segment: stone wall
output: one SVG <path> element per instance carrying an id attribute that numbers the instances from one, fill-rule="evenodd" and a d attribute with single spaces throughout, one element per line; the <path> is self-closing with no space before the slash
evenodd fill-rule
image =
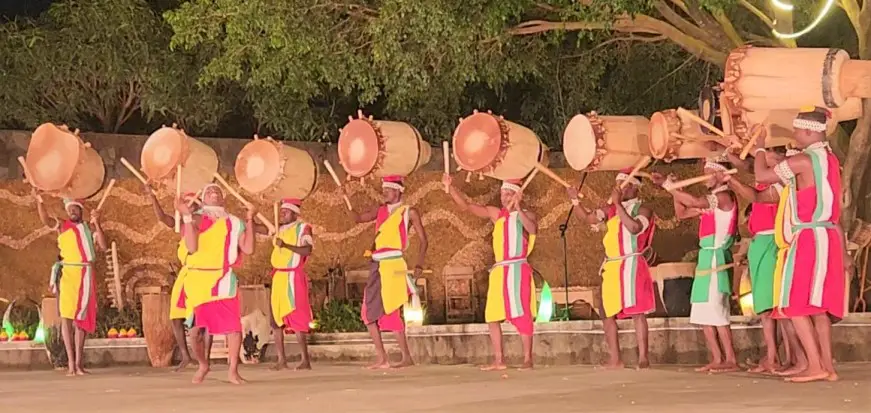
<path id="1" fill-rule="evenodd" d="M 177 237 L 172 230 L 157 223 L 140 185 L 118 161 L 123 156 L 137 166 L 145 136 L 86 134 L 82 136 L 101 154 L 109 176 L 119 178 L 103 209 L 103 222 L 109 240 L 118 243 L 122 277 L 129 295 L 137 285 L 168 285 L 171 281 L 170 264 L 174 263 Z M 29 297 L 37 299 L 46 289 L 50 267 L 57 257 L 54 235 L 40 224 L 16 157 L 25 153 L 29 138 L 29 131 L 0 131 L 0 225 L 0 297 L 11 298 Z M 419 209 L 427 230 L 430 245 L 425 266 L 434 271 L 428 278 L 428 323 L 444 320 L 444 286 L 442 272 L 445 266 L 470 266 L 476 270 L 476 284 L 481 295 L 486 291 L 486 270 L 493 262 L 490 234 L 492 224 L 457 210 L 443 191 L 440 181 L 443 160 L 440 148 L 434 148 L 432 159 L 424 168 L 407 179 L 406 202 Z M 373 224 L 355 224 L 347 217 L 341 197 L 327 174 L 322 172 L 316 191 L 303 202 L 303 217 L 314 226 L 315 252 L 306 269 L 315 284 L 315 302 L 320 302 L 325 294 L 325 275 L 330 268 L 363 269 L 367 263 L 361 254 L 372 244 Z M 526 191 L 525 203 L 540 216 L 539 235 L 530 261 L 539 275 L 553 286 L 563 286 L 563 255 L 559 229 L 570 209 L 563 188 L 539 174 Z M 696 244 L 695 223 L 680 224 L 674 217 L 670 197 L 662 190 L 648 186 L 642 192 L 650 200 L 659 218 L 654 247 L 661 261 L 677 261 Z M 602 258 L 601 235 L 574 219 L 567 233 L 569 285 L 598 286 L 597 271 Z M 239 274 L 244 284 L 268 282 L 270 245 L 262 238 L 254 257 L 246 258 Z M 235 156 L 247 140 L 197 138 L 214 148 L 219 158 L 221 172 L 232 179 Z M 457 177 L 457 185 L 477 202 L 494 204 L 498 202 L 499 182 L 473 177 L 469 183 Z M 590 174 L 583 190 L 587 205 L 604 202 L 611 189 L 614 174 L 604 172 Z M 354 208 L 369 208 L 380 203 L 380 188 L 373 182 L 350 182 L 348 187 Z M 335 149 L 329 145 L 289 143 L 307 149 L 319 163 L 325 157 L 338 167 Z M 557 173 L 570 181 L 577 182 L 579 173 L 566 168 L 561 154 L 553 153 L 550 164 Z M 655 167 L 684 177 L 696 174 L 697 166 L 685 164 Z M 46 200 L 50 212 L 56 215 L 63 213 L 60 201 L 47 195 Z M 165 210 L 171 210 L 171 193 L 163 191 L 159 196 Z M 409 248 L 411 259 L 416 259 L 418 241 L 414 238 Z M 93 208 L 100 197 L 100 192 L 86 202 L 86 208 Z M 241 206 L 231 200 L 228 207 L 241 215 Z M 97 272 L 101 278 L 107 272 L 101 259 Z M 260 203 L 260 209 L 270 216 L 270 204 Z M 99 287 L 104 290 L 102 278 Z"/>

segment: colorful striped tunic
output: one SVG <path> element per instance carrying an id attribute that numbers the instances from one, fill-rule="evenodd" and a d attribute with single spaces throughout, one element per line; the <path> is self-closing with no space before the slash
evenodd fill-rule
<path id="1" fill-rule="evenodd" d="M 716 195 L 710 195 L 712 208 L 703 212 L 700 218 L 699 235 L 699 251 L 696 272 L 693 282 L 691 294 L 691 309 L 690 320 L 692 324 L 712 326 L 724 326 L 729 325 L 729 297 L 731 293 L 729 274 L 730 270 L 712 271 L 733 261 L 730 249 L 737 233 L 738 209 L 737 205 L 733 205 L 732 210 L 724 211 L 718 207 L 715 199 Z"/>
<path id="2" fill-rule="evenodd" d="M 184 281 L 187 274 L 187 258 L 189 254 L 184 238 L 184 226 L 182 226 L 180 232 L 182 237 L 178 244 L 177 251 L 177 257 L 181 265 L 172 287 L 170 300 L 171 304 L 170 309 L 170 319 L 186 319 L 186 296 L 184 293 Z M 200 232 L 207 228 L 213 223 L 212 219 L 205 215 L 201 215 L 200 228 Z"/>
<path id="3" fill-rule="evenodd" d="M 754 202 L 752 206 L 748 224 L 748 229 L 753 236 L 748 249 L 748 262 L 754 311 L 757 315 L 770 310 L 774 307 L 774 278 L 777 256 L 777 248 L 774 233 L 775 219 L 777 212 L 778 204 Z M 771 186 L 757 183 L 756 190 L 761 192 L 766 190 Z M 772 185 L 776 188 L 781 185 Z"/>
<path id="4" fill-rule="evenodd" d="M 408 245 L 408 234 L 410 222 L 409 213 L 410 209 L 406 204 L 381 205 L 377 211 L 375 246 L 371 257 L 370 276 L 365 287 L 362 320 L 367 324 L 377 322 L 380 329 L 388 331 L 402 331 L 405 327 L 400 315 L 399 309 L 408 302 L 408 298 L 414 290 L 413 282 L 407 273 L 408 269 L 403 254 Z"/>
<path id="5" fill-rule="evenodd" d="M 59 311 L 62 318 L 73 320 L 76 326 L 89 333 L 94 333 L 96 326 L 96 296 L 93 265 L 96 255 L 94 240 L 88 223 L 65 220 L 59 224 L 58 246 L 62 260 L 52 269 L 52 277 L 50 284 L 53 288 L 57 288 L 59 296 Z M 62 266 L 59 280 L 55 279 L 57 273 L 56 266 Z"/>
<path id="6" fill-rule="evenodd" d="M 521 335 L 533 335 L 533 321 L 537 311 L 534 281 L 532 277 L 532 269 L 526 260 L 534 247 L 535 236 L 527 233 L 523 227 L 518 212 L 502 209 L 494 225 L 493 234 L 493 246 L 495 262 L 490 271 L 485 316 L 485 320 L 489 323 L 507 320 L 513 324 Z"/>
<path id="7" fill-rule="evenodd" d="M 840 216 L 840 200 L 841 188 L 839 160 L 824 146 L 812 146 L 804 151 L 813 165 L 814 185 L 797 191 L 795 177 L 790 181 L 782 196 L 781 216 L 777 217 L 779 237 L 788 245 L 781 267 L 780 284 L 776 291 L 778 308 L 788 317 L 804 316 L 827 313 L 839 318 L 843 318 L 845 305 L 844 291 L 846 280 L 843 261 L 844 241 L 837 228 Z"/>
<path id="8" fill-rule="evenodd" d="M 647 261 L 642 255 L 651 244 L 656 225 L 650 223 L 637 234 L 632 234 L 622 223 L 616 207 L 612 205 L 607 212 L 608 220 L 606 224 L 607 228 L 603 241 L 606 257 L 601 267 L 602 285 L 602 297 L 605 317 L 627 318 L 636 315 L 649 313 L 655 310 L 655 293 Z M 637 217 L 642 203 L 637 200 L 623 201 L 623 207 L 631 217 Z"/>
<path id="9" fill-rule="evenodd" d="M 312 316 L 309 301 L 308 280 L 304 267 L 307 257 L 294 252 L 287 248 L 274 247 L 270 258 L 273 269 L 271 273 L 271 323 L 274 328 L 287 327 L 296 332 L 308 332 Z M 296 221 L 279 227 L 277 237 L 287 245 L 296 246 L 312 245 L 312 230 L 310 225 L 300 221 Z"/>

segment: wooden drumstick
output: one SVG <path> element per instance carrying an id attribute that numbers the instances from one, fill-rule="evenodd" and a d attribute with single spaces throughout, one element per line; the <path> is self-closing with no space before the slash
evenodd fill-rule
<path id="1" fill-rule="evenodd" d="M 706 270 L 698 271 L 694 274 L 697 276 L 703 275 L 707 275 L 715 273 L 733 268 L 737 266 L 737 263 L 733 263 L 721 265 L 715 268 Z"/>
<path id="2" fill-rule="evenodd" d="M 683 108 L 678 108 L 676 111 L 678 114 L 686 117 L 692 120 L 698 124 L 703 126 L 721 137 L 725 138 L 728 136 L 722 130 L 711 124 L 700 117 L 694 114 Z"/>
<path id="3" fill-rule="evenodd" d="M 202 190 L 198 190 L 188 204 L 188 207 L 191 207 L 196 204 L 200 204 L 201 203 L 199 199 L 202 194 Z"/>
<path id="4" fill-rule="evenodd" d="M 571 188 L 571 185 L 548 168 L 540 163 L 536 163 L 534 167 L 538 170 L 546 175 L 558 183 L 567 188 Z"/>
<path id="5" fill-rule="evenodd" d="M 247 200 L 233 188 L 229 184 L 218 172 L 214 172 L 213 176 L 217 181 L 223 185 L 228 192 L 235 197 L 238 201 L 242 203 L 247 207 L 254 205 Z M 260 213 L 258 212 L 256 215 L 257 219 L 271 231 L 275 232 L 276 228 L 271 224 L 273 223 Z"/>
<path id="6" fill-rule="evenodd" d="M 32 179 L 32 176 L 23 156 L 19 156 L 17 159 L 22 167 L 27 181 L 32 187 L 37 188 Z M 44 201 L 40 194 L 36 193 L 36 200 L 41 203 Z"/>
<path id="7" fill-rule="evenodd" d="M 449 149 L 449 144 L 446 140 L 442 142 L 443 155 L 444 159 L 444 172 L 447 176 L 449 173 L 450 166 Z M 449 193 L 449 185 L 446 184 L 444 189 L 445 193 Z"/>
<path id="8" fill-rule="evenodd" d="M 413 270 L 405 271 L 398 270 L 394 272 L 397 275 L 404 275 L 408 274 L 409 275 L 414 274 L 414 272 Z M 422 274 L 432 274 L 433 272 L 433 270 L 421 270 Z"/>
<path id="9" fill-rule="evenodd" d="M 279 207 L 280 201 L 276 201 L 278 202 L 273 203 L 273 212 L 274 224 L 277 229 L 279 226 Z M 279 237 L 278 236 L 277 230 L 275 233 L 275 238 Z"/>
<path id="10" fill-rule="evenodd" d="M 639 174 L 640 169 L 648 165 L 652 158 L 651 156 L 645 156 L 637 162 L 631 171 L 627 178 L 622 181 L 619 186 L 619 189 L 624 189 L 629 183 L 630 179 L 632 179 Z M 609 197 L 607 204 L 612 206 L 613 202 L 612 199 Z"/>
<path id="11" fill-rule="evenodd" d="M 340 181 L 329 161 L 325 159 L 324 164 L 327 170 L 334 181 L 339 188 L 343 187 L 342 186 Z M 345 202 L 348 209 L 353 210 L 349 199 L 347 195 L 343 193 L 343 198 Z"/>
<path id="12" fill-rule="evenodd" d="M 743 148 L 739 156 L 740 159 L 743 160 L 747 157 L 750 151 L 764 130 L 764 127 L 756 127 L 751 135 L 751 137 Z"/>
<path id="13" fill-rule="evenodd" d="M 102 207 L 108 196 L 111 190 L 114 186 L 116 181 L 115 179 L 111 179 L 104 192 L 96 208 L 95 207 L 95 211 L 99 211 Z"/>
<path id="14" fill-rule="evenodd" d="M 690 178 L 676 182 L 669 186 L 667 191 L 671 191 L 681 189 L 685 187 L 690 186 L 694 184 L 703 182 L 709 179 L 715 175 L 713 174 L 708 174 L 699 176 Z M 722 173 L 728 175 L 732 175 L 737 173 L 739 171 L 736 169 L 731 169 Z"/>
<path id="15" fill-rule="evenodd" d="M 123 157 L 121 157 L 120 162 L 139 180 L 140 180 L 143 185 L 148 185 L 148 181 L 142 176 L 138 170 Z M 153 189 L 149 187 L 149 189 L 153 194 L 155 193 Z"/>
<path id="16" fill-rule="evenodd" d="M 538 169 L 534 169 L 527 177 L 521 187 L 520 190 L 516 193 L 511 202 L 512 202 L 507 209 L 512 210 L 520 201 L 520 197 L 522 196 L 522 192 L 526 189 L 533 179 L 538 172 Z"/>
<path id="17" fill-rule="evenodd" d="M 181 184 L 182 164 L 178 164 L 176 170 L 176 199 L 180 201 L 181 195 Z M 176 233 L 180 233 L 181 222 L 180 224 L 181 217 L 180 212 L 176 208 L 174 218 L 175 220 L 174 229 Z"/>

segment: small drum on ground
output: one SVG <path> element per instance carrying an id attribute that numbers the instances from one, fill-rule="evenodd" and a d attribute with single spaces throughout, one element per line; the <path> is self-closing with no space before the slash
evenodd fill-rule
<path id="1" fill-rule="evenodd" d="M 162 127 L 150 135 L 143 146 L 140 159 L 142 170 L 150 180 L 171 188 L 176 188 L 176 173 L 178 165 L 182 165 L 181 192 L 195 192 L 201 189 L 205 185 L 212 182 L 214 173 L 218 171 L 218 158 L 213 148 L 186 135 L 184 131 L 178 128 L 174 127 Z"/>
<path id="2" fill-rule="evenodd" d="M 142 312 L 142 328 L 146 343 L 147 351 L 152 367 L 170 367 L 175 346 L 171 322 L 168 316 L 170 309 L 170 295 L 165 293 L 145 294 L 141 296 Z"/>
<path id="3" fill-rule="evenodd" d="M 670 109 L 654 113 L 651 117 L 649 124 L 649 148 L 651 155 L 655 158 L 670 162 L 676 159 L 705 158 L 713 155 L 712 151 L 708 149 L 704 142 L 717 138 L 703 133 L 700 126 L 690 119 L 682 119 L 677 110 Z"/>
<path id="4" fill-rule="evenodd" d="M 253 140 L 244 146 L 237 156 L 234 168 L 236 179 L 241 187 L 249 193 L 258 194 L 263 198 L 272 201 L 277 201 L 283 198 L 294 198 L 303 199 L 313 192 L 317 184 L 318 172 L 318 167 L 311 155 L 305 150 L 283 144 L 270 138 Z"/>
<path id="5" fill-rule="evenodd" d="M 46 123 L 39 126 L 32 135 L 25 158 L 25 162 L 30 173 L 34 185 L 40 190 L 75 199 L 83 199 L 92 196 L 101 188 L 105 175 L 105 167 L 102 159 L 99 154 L 78 136 L 78 131 L 72 132 L 65 125 L 57 126 L 51 123 Z"/>
<path id="6" fill-rule="evenodd" d="M 640 116 L 599 116 L 595 111 L 585 115 L 577 115 L 572 118 L 565 129 L 563 137 L 563 151 L 567 162 L 574 170 L 605 170 L 612 171 L 632 167 L 642 159 L 650 155 L 648 139 L 649 120 Z"/>
<path id="7" fill-rule="evenodd" d="M 431 148 L 412 125 L 402 122 L 374 120 L 363 116 L 362 112 L 358 110 L 358 119 L 349 118 L 349 123 L 342 127 L 338 142 L 339 162 L 350 177 L 361 178 L 371 175 L 378 178 L 392 175 L 407 176 L 430 161 Z"/>
<path id="8" fill-rule="evenodd" d="M 521 179 L 531 173 L 537 163 L 548 165 L 548 150 L 533 131 L 523 126 L 506 120 L 500 116 L 475 111 L 473 114 L 461 120 L 453 135 L 453 155 L 461 169 L 486 175 L 499 180 L 514 179 Z"/>

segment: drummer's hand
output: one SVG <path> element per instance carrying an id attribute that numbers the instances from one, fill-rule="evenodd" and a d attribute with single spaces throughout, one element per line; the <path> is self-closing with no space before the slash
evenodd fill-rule
<path id="1" fill-rule="evenodd" d="M 279 248 L 284 248 L 286 247 L 286 243 L 280 238 L 276 238 L 278 237 L 274 238 L 274 245 Z"/>
<path id="2" fill-rule="evenodd" d="M 188 216 L 192 215 L 192 212 L 190 206 L 189 206 L 182 200 L 178 198 L 177 197 L 174 201 L 176 210 L 178 210 L 180 214 L 184 216 Z"/>
<path id="3" fill-rule="evenodd" d="M 662 186 L 662 185 L 665 181 L 666 183 L 667 177 L 661 173 L 657 172 L 654 172 L 650 173 L 650 178 L 653 183 L 658 186 Z"/>
<path id="4" fill-rule="evenodd" d="M 39 202 L 41 201 L 40 198 L 38 191 L 36 187 L 31 187 L 31 195 Z"/>
<path id="5" fill-rule="evenodd" d="M 442 182 L 446 187 L 450 187 L 452 183 L 452 178 L 449 173 L 445 173 L 442 177 Z"/>
<path id="6" fill-rule="evenodd" d="M 614 205 L 618 204 L 622 202 L 622 189 L 621 189 L 618 184 L 612 191 L 611 196 L 611 200 Z"/>
<path id="7" fill-rule="evenodd" d="M 248 221 L 252 221 L 256 215 L 256 206 L 253 204 L 249 204 L 247 205 L 246 214 L 246 218 Z"/>
<path id="8" fill-rule="evenodd" d="M 727 149 L 727 147 L 718 142 L 712 141 L 706 141 L 708 142 L 704 142 L 705 147 L 709 150 L 713 152 L 721 152 Z"/>
<path id="9" fill-rule="evenodd" d="M 510 210 L 515 211 L 519 211 L 522 197 L 522 192 L 517 191 L 519 192 L 516 192 L 512 199 L 511 203 Z"/>
<path id="10" fill-rule="evenodd" d="M 155 198 L 155 195 L 152 189 L 148 183 L 144 183 L 142 186 L 143 190 L 144 193 L 151 198 Z"/>
<path id="11" fill-rule="evenodd" d="M 756 124 L 751 127 L 750 137 L 756 136 L 756 148 L 765 148 L 765 143 L 767 136 L 767 132 L 765 128 L 764 128 L 762 124 Z"/>
<path id="12" fill-rule="evenodd" d="M 577 188 L 573 187 L 569 187 L 565 189 L 570 200 L 578 200 L 579 198 L 579 192 Z"/>
<path id="13" fill-rule="evenodd" d="M 95 209 L 96 210 L 91 211 L 90 216 L 91 216 L 90 221 L 93 224 L 98 224 L 100 215 L 100 211 Z"/>
<path id="14" fill-rule="evenodd" d="M 731 180 L 731 175 L 727 175 L 723 172 L 722 171 L 718 171 L 714 173 L 714 179 L 715 179 L 717 183 L 725 183 Z"/>
<path id="15" fill-rule="evenodd" d="M 413 271 L 413 275 L 414 279 L 420 279 L 423 273 L 423 270 L 421 266 L 416 266 Z"/>

